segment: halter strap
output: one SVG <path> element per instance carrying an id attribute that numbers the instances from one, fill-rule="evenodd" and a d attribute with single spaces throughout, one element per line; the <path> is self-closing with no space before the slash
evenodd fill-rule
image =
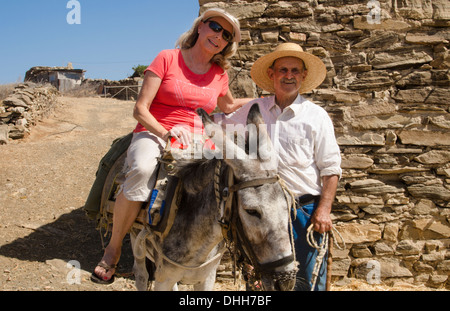
<path id="1" fill-rule="evenodd" d="M 247 188 L 260 186 L 266 184 L 270 184 L 278 182 L 281 178 L 277 175 L 276 177 L 266 178 L 256 179 L 244 182 L 231 186 L 229 189 L 230 192 L 235 192 L 239 190 Z"/>
<path id="2" fill-rule="evenodd" d="M 252 187 L 256 187 L 268 184 L 279 183 L 287 200 L 290 195 L 292 202 L 291 206 L 288 206 L 288 213 L 291 214 L 291 208 L 295 201 L 293 195 L 286 186 L 282 178 L 278 175 L 267 178 L 261 178 L 234 184 L 234 174 L 232 169 L 228 166 L 227 177 L 227 187 L 225 187 L 220 196 L 219 183 L 219 175 L 221 174 L 222 162 L 218 161 L 215 172 L 214 185 L 218 207 L 222 212 L 222 218 L 220 221 L 224 238 L 228 243 L 234 241 L 242 241 L 236 246 L 240 248 L 244 255 L 248 257 L 259 273 L 264 272 L 271 272 L 278 268 L 286 265 L 296 260 L 294 248 L 292 244 L 292 255 L 290 255 L 275 261 L 263 264 L 259 263 L 247 237 L 243 231 L 237 213 L 233 213 L 233 203 L 235 203 L 234 193 L 240 190 Z M 291 243 L 293 243 L 292 234 L 292 220 L 289 216 L 289 223 L 291 234 Z"/>

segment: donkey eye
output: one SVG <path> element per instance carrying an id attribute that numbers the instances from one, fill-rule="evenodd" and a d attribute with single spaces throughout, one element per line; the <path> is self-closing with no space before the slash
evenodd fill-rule
<path id="1" fill-rule="evenodd" d="M 248 215 L 256 217 L 261 218 L 261 215 L 258 210 L 254 209 L 247 209 L 245 210 Z"/>

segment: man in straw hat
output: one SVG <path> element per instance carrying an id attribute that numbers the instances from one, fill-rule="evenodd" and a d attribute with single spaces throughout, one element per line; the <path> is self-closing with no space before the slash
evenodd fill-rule
<path id="1" fill-rule="evenodd" d="M 258 103 L 262 116 L 269 129 L 269 134 L 278 153 L 277 166 L 278 172 L 296 197 L 297 215 L 294 224 L 295 247 L 297 260 L 300 262 L 297 290 L 304 286 L 300 280 L 311 280 L 318 251 L 307 243 L 306 237 L 308 227 L 313 226 L 315 239 L 320 240 L 322 234 L 331 230 L 332 222 L 330 215 L 339 179 L 342 173 L 340 150 L 335 137 L 333 123 L 325 110 L 300 95 L 311 91 L 322 83 L 326 75 L 325 65 L 318 57 L 303 51 L 299 45 L 292 43 L 285 43 L 278 46 L 273 52 L 258 59 L 252 67 L 251 74 L 253 81 L 262 89 L 275 95 L 268 97 L 254 100 L 232 114 L 215 116 L 217 122 L 224 124 L 245 124 L 251 105 Z M 321 267 L 314 290 L 325 290 L 326 282 L 326 257 Z M 305 284 L 311 287 L 311 282 Z"/>

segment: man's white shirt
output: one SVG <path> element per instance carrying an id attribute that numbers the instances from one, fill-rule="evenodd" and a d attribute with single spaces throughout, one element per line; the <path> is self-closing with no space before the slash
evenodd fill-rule
<path id="1" fill-rule="evenodd" d="M 328 114 L 324 109 L 299 95 L 293 103 L 282 111 L 278 105 L 276 105 L 274 96 L 254 100 L 233 113 L 227 115 L 223 114 L 214 114 L 214 121 L 224 126 L 231 124 L 237 124 L 246 125 L 248 113 L 253 104 L 259 104 L 260 111 L 265 122 L 274 148 L 277 154 L 278 173 L 284 180 L 295 196 L 301 196 L 307 194 L 320 195 L 322 187 L 321 177 L 335 175 L 342 176 L 341 166 L 341 153 L 335 137 L 334 126 Z"/>

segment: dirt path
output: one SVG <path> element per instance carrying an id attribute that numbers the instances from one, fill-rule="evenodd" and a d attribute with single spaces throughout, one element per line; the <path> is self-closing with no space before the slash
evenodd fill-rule
<path id="1" fill-rule="evenodd" d="M 81 208 L 89 192 L 100 158 L 108 149 L 113 139 L 131 131 L 135 123 L 131 116 L 133 103 L 109 99 L 93 98 L 60 98 L 61 104 L 57 107 L 53 116 L 45 120 L 32 129 L 32 134 L 25 140 L 0 147 L 0 260 L 0 290 L 106 290 L 117 289 L 134 290 L 133 280 L 129 278 L 119 278 L 115 284 L 109 287 L 99 286 L 89 281 L 90 273 L 102 254 L 101 242 L 99 232 L 95 230 L 95 224 L 87 219 Z M 125 273 L 131 271 L 131 256 L 124 256 L 120 272 Z M 79 262 L 80 271 L 69 267 L 67 262 L 73 260 Z M 77 276 L 81 276 L 79 284 L 69 284 L 77 280 Z M 124 249 L 128 246 L 125 240 Z"/>

